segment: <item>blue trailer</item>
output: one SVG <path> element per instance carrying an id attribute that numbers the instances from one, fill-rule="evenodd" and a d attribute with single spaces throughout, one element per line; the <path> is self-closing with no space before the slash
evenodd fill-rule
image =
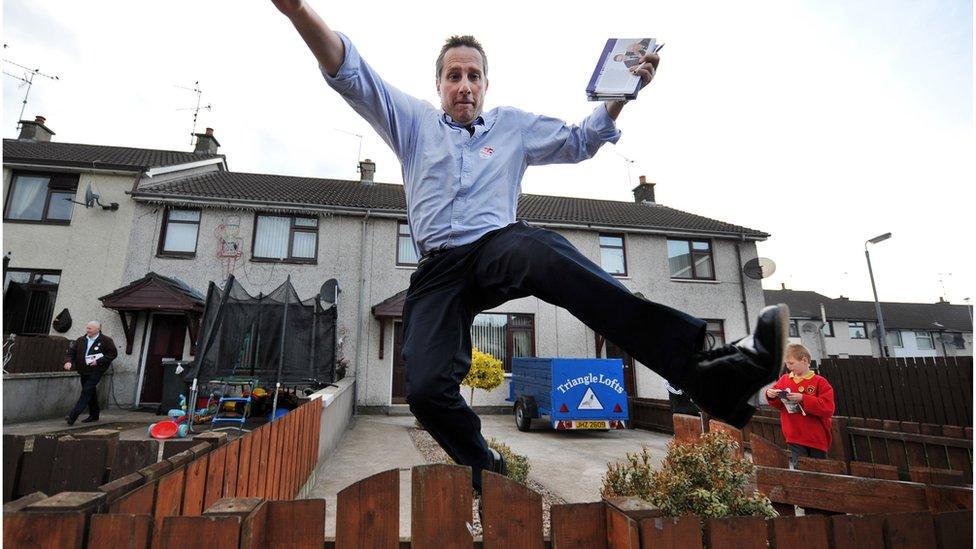
<path id="1" fill-rule="evenodd" d="M 623 364 L 621 359 L 531 358 L 515 357 L 512 362 L 509 401 L 514 403 L 516 426 L 520 431 L 529 431 L 532 419 L 548 417 L 554 429 L 561 430 L 580 429 L 624 429 L 628 420 L 628 398 L 624 388 Z"/>

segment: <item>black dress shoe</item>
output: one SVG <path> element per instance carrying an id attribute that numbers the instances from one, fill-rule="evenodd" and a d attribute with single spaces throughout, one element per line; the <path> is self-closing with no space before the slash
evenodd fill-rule
<path id="1" fill-rule="evenodd" d="M 69 426 L 74 425 L 74 424 L 77 419 L 77 417 L 73 417 L 69 415 L 64 418 Z"/>
<path id="2" fill-rule="evenodd" d="M 499 452 L 492 448 L 489 448 L 492 460 L 490 470 L 503 476 L 507 476 L 507 465 L 503 456 Z"/>
<path id="3" fill-rule="evenodd" d="M 83 422 L 81 423 L 89 423 L 96 422 L 100 419 L 97 417 L 90 416 L 81 421 Z"/>
<path id="4" fill-rule="evenodd" d="M 764 308 L 761 312 L 755 329 L 751 335 L 734 342 L 695 355 L 690 366 L 678 384 L 704 412 L 741 430 L 748 422 L 756 410 L 748 402 L 762 387 L 776 380 L 783 363 L 788 337 L 789 309 L 784 303 Z"/>

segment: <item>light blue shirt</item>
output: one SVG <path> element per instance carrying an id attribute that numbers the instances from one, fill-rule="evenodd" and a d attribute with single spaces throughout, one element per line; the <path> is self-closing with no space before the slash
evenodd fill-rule
<path id="1" fill-rule="evenodd" d="M 89 352 L 91 348 L 98 336 L 92 337 L 86 335 L 87 344 L 86 349 L 86 355 L 90 353 Z"/>
<path id="2" fill-rule="evenodd" d="M 322 69 L 325 79 L 378 133 L 393 150 L 401 162 L 410 229 L 420 254 L 436 249 L 455 247 L 473 242 L 489 231 L 506 226 L 516 221 L 516 211 L 522 176 L 529 165 L 579 162 L 592 157 L 604 142 L 616 142 L 621 135 L 602 103 L 576 127 L 557 119 L 533 114 L 511 107 L 499 107 L 483 113 L 475 123 L 473 136 L 439 108 L 406 94 L 384 81 L 361 57 L 348 38 L 340 34 L 345 48 L 345 58 L 335 78 Z"/>

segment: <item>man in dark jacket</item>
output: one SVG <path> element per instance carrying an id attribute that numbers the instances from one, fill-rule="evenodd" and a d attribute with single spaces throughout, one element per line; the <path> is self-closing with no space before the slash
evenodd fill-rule
<path id="1" fill-rule="evenodd" d="M 117 356 L 117 350 L 113 340 L 100 332 L 100 323 L 96 321 L 89 321 L 86 326 L 86 335 L 77 339 L 70 344 L 65 354 L 64 370 L 69 370 L 73 368 L 79 373 L 82 389 L 79 399 L 65 419 L 69 425 L 73 425 L 87 405 L 89 416 L 81 422 L 86 423 L 98 421 L 100 410 L 97 397 L 97 386 L 101 378 L 111 363 Z"/>

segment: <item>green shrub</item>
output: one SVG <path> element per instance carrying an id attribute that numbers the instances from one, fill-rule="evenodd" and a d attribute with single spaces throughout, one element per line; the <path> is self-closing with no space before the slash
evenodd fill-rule
<path id="1" fill-rule="evenodd" d="M 489 446 L 497 451 L 504 457 L 507 467 L 507 477 L 512 480 L 525 485 L 528 479 L 530 465 L 527 457 L 523 455 L 517 454 L 507 445 L 493 438 L 489 438 L 487 442 Z"/>
<path id="2" fill-rule="evenodd" d="M 627 454 L 627 464 L 608 464 L 608 471 L 604 478 L 601 493 L 604 497 L 623 496 L 637 496 L 660 508 L 667 516 L 676 517 L 691 513 L 704 518 L 717 518 L 733 516 L 752 516 L 773 517 L 778 516 L 768 498 L 757 491 L 746 493 L 748 479 L 756 470 L 750 462 L 735 455 L 739 445 L 725 433 L 714 432 L 703 435 L 698 442 L 688 443 L 670 442 L 668 452 L 658 471 L 652 471 L 647 447 L 637 454 Z"/>
<path id="3" fill-rule="evenodd" d="M 466 377 L 462 380 L 461 384 L 471 388 L 470 400 L 469 404 L 473 406 L 474 389 L 480 389 L 490 391 L 498 387 L 504 381 L 504 372 L 501 361 L 492 356 L 491 354 L 482 352 L 476 348 L 472 348 L 472 360 L 471 367 Z"/>

